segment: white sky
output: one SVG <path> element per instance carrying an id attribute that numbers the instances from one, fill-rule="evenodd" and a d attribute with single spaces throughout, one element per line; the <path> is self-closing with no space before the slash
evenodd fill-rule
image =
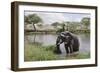
<path id="1" fill-rule="evenodd" d="M 67 13 L 69 12 L 64 13 L 50 12 L 43 12 L 29 11 L 25 11 L 25 15 L 34 14 L 38 14 L 36 15 L 40 16 L 40 19 L 41 17 L 45 25 L 46 24 L 51 24 L 55 22 L 60 22 L 60 23 L 64 21 L 73 21 L 80 22 L 83 17 L 90 17 L 90 14 L 82 13 Z"/>

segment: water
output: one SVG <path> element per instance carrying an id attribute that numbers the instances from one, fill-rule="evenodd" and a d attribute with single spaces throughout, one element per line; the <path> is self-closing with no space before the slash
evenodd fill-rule
<path id="1" fill-rule="evenodd" d="M 25 35 L 24 39 L 25 37 L 25 43 L 31 44 L 34 43 L 39 43 L 43 45 L 43 46 L 52 45 L 56 44 L 57 35 L 55 34 L 56 35 L 52 34 L 32 34 L 34 35 L 30 34 L 32 35 Z M 76 34 L 78 38 L 80 43 L 79 52 L 82 53 L 86 53 L 90 52 L 90 38 L 89 34 Z M 63 48 L 60 50 L 62 51 L 62 55 L 65 55 L 66 54 L 63 44 L 59 47 Z"/>

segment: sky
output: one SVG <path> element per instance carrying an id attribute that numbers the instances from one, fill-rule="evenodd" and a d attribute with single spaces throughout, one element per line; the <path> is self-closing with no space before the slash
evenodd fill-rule
<path id="1" fill-rule="evenodd" d="M 68 21 L 79 22 L 80 22 L 83 17 L 89 17 L 90 19 L 90 14 L 88 13 L 75 13 L 67 12 L 65 13 L 61 12 L 63 13 L 59 12 L 61 13 L 57 12 L 40 12 L 36 11 L 38 12 L 34 11 L 25 11 L 25 13 L 23 14 L 27 15 L 32 14 L 36 14 L 41 18 L 42 18 L 44 24 L 51 24 L 55 22 L 59 22 L 60 23 Z"/>

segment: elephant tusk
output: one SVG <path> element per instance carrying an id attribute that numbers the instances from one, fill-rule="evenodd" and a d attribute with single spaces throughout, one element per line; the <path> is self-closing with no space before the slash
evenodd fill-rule
<path id="1" fill-rule="evenodd" d="M 62 33 L 61 36 L 65 37 L 64 33 L 63 35 Z"/>
<path id="2" fill-rule="evenodd" d="M 60 45 L 60 43 L 57 43 L 57 45 Z"/>

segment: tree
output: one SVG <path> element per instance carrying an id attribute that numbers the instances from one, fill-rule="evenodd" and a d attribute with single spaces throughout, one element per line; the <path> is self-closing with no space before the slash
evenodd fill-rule
<path id="1" fill-rule="evenodd" d="M 90 25 L 90 18 L 86 17 L 84 17 L 81 21 L 81 22 L 87 29 Z"/>
<path id="2" fill-rule="evenodd" d="M 65 22 L 63 22 L 61 23 L 62 31 L 62 32 L 65 31 Z"/>
<path id="3" fill-rule="evenodd" d="M 59 24 L 60 26 L 60 23 L 58 22 L 53 22 L 55 23 L 50 24 L 56 28 Z"/>
<path id="4" fill-rule="evenodd" d="M 43 26 L 42 23 L 38 23 L 37 25 L 38 27 L 42 27 Z"/>
<path id="5" fill-rule="evenodd" d="M 35 23 L 36 24 L 43 21 L 42 20 L 37 14 L 31 14 L 26 16 L 25 16 L 24 20 L 25 18 L 25 23 L 28 24 L 33 24 L 34 30 L 36 31 Z"/>

